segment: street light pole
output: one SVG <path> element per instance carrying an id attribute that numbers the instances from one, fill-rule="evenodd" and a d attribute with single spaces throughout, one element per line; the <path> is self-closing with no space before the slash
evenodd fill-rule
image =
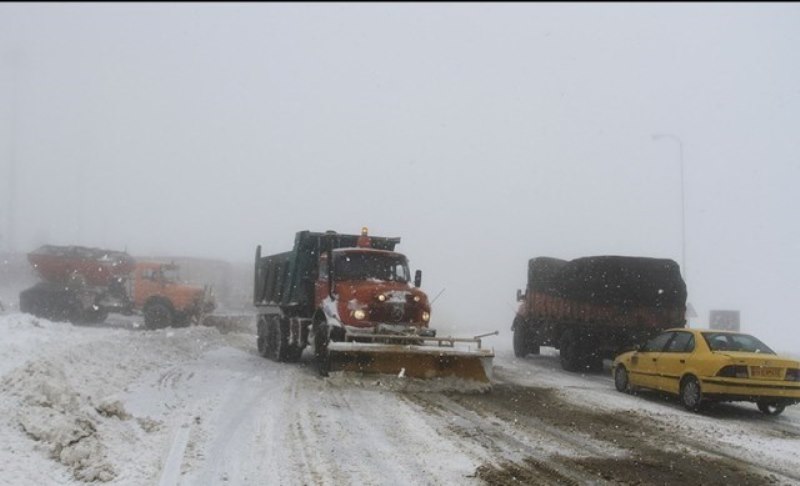
<path id="1" fill-rule="evenodd" d="M 671 134 L 652 134 L 652 140 L 659 140 L 664 138 L 668 138 L 677 142 L 679 150 L 680 176 L 681 178 L 681 201 L 682 239 L 682 260 L 681 264 L 684 276 L 684 280 L 688 280 L 688 274 L 686 264 L 686 239 L 685 200 L 684 167 L 683 143 L 678 136 Z"/>

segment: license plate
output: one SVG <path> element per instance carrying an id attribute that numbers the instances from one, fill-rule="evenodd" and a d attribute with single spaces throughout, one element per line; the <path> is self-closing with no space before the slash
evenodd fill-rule
<path id="1" fill-rule="evenodd" d="M 751 367 L 751 377 L 756 378 L 762 378 L 779 379 L 781 376 L 781 368 L 773 367 Z"/>

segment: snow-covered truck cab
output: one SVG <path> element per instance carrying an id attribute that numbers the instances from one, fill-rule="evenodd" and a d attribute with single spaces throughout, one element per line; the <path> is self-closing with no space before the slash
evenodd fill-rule
<path id="1" fill-rule="evenodd" d="M 171 263 L 149 262 L 138 262 L 134 272 L 131 291 L 134 308 L 142 311 L 147 328 L 157 328 L 175 324 L 182 324 L 205 313 L 212 311 L 215 307 L 214 301 L 209 288 L 185 284 L 180 280 L 179 266 Z"/>
<path id="2" fill-rule="evenodd" d="M 318 276 L 315 285 L 315 302 L 318 309 L 339 324 L 358 332 L 372 332 L 382 334 L 409 333 L 434 337 L 435 331 L 428 328 L 430 320 L 430 305 L 427 295 L 419 289 L 421 274 L 419 271 L 413 287 L 410 282 L 410 274 L 406 256 L 396 252 L 370 248 L 365 229 L 357 248 L 339 248 L 320 255 Z"/>

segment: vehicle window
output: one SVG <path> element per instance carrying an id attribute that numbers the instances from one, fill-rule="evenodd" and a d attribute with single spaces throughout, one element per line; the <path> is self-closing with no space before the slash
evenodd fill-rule
<path id="1" fill-rule="evenodd" d="M 178 268 L 173 266 L 165 266 L 160 268 L 160 279 L 164 281 L 172 283 L 176 283 L 180 281 L 180 276 Z"/>
<path id="2" fill-rule="evenodd" d="M 322 258 L 324 259 L 320 259 L 319 270 L 319 280 L 322 281 L 327 281 L 328 279 L 328 262 L 327 258 Z"/>
<path id="3" fill-rule="evenodd" d="M 716 333 L 711 332 L 702 334 L 712 352 L 713 351 L 732 351 L 774 354 L 776 353 L 758 339 L 750 335 L 744 334 L 722 333 Z"/>
<path id="4" fill-rule="evenodd" d="M 688 332 L 677 332 L 674 337 L 669 343 L 666 349 L 666 352 L 684 353 L 693 351 L 694 347 L 694 339 L 692 334 Z"/>
<path id="5" fill-rule="evenodd" d="M 339 281 L 376 279 L 383 281 L 389 281 L 408 282 L 409 272 L 405 257 L 393 254 L 351 252 L 336 256 L 334 262 L 334 278 Z"/>
<path id="6" fill-rule="evenodd" d="M 641 352 L 659 352 L 663 350 L 668 341 L 672 338 L 675 333 L 673 332 L 668 332 L 660 335 L 652 339 L 642 348 Z"/>

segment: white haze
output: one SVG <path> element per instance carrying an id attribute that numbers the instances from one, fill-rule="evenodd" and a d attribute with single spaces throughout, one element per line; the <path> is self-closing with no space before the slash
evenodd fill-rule
<path id="1" fill-rule="evenodd" d="M 800 287 L 797 219 L 800 141 L 800 7 L 796 4 L 465 4 L 459 5 L 249 4 L 2 4 L 0 12 L 0 249 L 26 252 L 45 242 L 125 249 L 134 254 L 170 254 L 249 262 L 258 243 L 269 253 L 288 250 L 298 229 L 356 232 L 365 224 L 375 234 L 403 237 L 400 249 L 424 272 L 423 287 L 432 295 L 446 289 L 434 306 L 434 323 L 472 330 L 508 329 L 514 313 L 516 288 L 524 287 L 527 258 L 622 254 L 681 259 L 681 190 L 678 145 L 672 139 L 652 140 L 652 133 L 676 134 L 684 143 L 688 298 L 698 313 L 691 325 L 706 325 L 709 309 L 740 309 L 744 328 L 784 351 L 800 349 L 794 304 Z"/>

